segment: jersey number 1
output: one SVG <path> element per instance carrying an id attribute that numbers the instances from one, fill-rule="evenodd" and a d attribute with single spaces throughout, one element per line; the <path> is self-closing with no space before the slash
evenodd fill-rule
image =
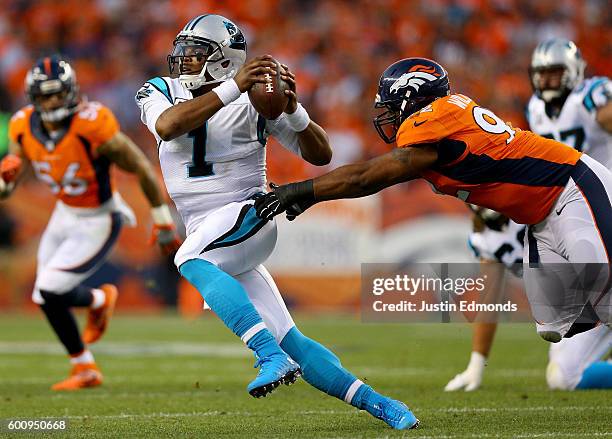
<path id="1" fill-rule="evenodd" d="M 214 174 L 213 169 L 213 164 L 205 161 L 207 134 L 207 123 L 187 133 L 188 137 L 193 139 L 192 161 L 188 166 L 188 177 L 206 177 Z"/>

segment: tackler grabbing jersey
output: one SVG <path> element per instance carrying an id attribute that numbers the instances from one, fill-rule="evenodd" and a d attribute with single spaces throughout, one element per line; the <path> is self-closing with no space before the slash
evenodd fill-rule
<path id="1" fill-rule="evenodd" d="M 451 94 L 447 72 L 440 64 L 426 58 L 408 58 L 394 63 L 382 73 L 375 104 L 386 111 L 374 121 L 383 140 L 398 144 L 395 150 L 366 162 L 344 166 L 315 179 L 279 186 L 255 203 L 260 218 L 270 218 L 283 212 L 293 218 L 320 201 L 366 196 L 395 184 L 418 178 L 425 178 L 438 193 L 454 196 L 464 201 L 500 212 L 517 223 L 530 225 L 524 259 L 526 288 L 539 334 L 547 340 L 555 342 L 610 320 L 610 261 L 608 255 L 612 254 L 612 207 L 610 201 L 612 190 L 612 174 L 601 164 L 564 144 L 511 126 L 503 121 L 492 111 L 478 105 L 468 95 Z M 570 262 L 596 265 L 583 276 Z M 583 282 L 576 292 L 578 276 Z"/>

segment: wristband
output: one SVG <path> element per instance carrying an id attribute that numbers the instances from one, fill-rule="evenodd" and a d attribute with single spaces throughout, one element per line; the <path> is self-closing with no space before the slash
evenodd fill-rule
<path id="1" fill-rule="evenodd" d="M 211 90 L 216 93 L 224 105 L 227 105 L 240 97 L 242 93 L 234 79 L 230 79 L 221 83 L 220 85 Z"/>
<path id="2" fill-rule="evenodd" d="M 172 216 L 169 208 L 167 204 L 162 204 L 162 205 L 151 208 L 151 213 L 153 220 L 156 225 L 166 225 L 173 224 Z"/>
<path id="3" fill-rule="evenodd" d="M 310 118 L 307 112 L 302 105 L 298 103 L 295 113 L 287 114 L 287 112 L 285 117 L 287 121 L 289 126 L 293 131 L 298 132 L 304 131 L 308 126 L 310 122 Z"/>

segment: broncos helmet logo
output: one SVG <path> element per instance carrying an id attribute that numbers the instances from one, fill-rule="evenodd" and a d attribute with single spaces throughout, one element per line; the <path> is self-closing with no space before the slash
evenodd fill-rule
<path id="1" fill-rule="evenodd" d="M 407 87 L 411 87 L 417 92 L 422 84 L 439 79 L 433 74 L 422 71 L 412 71 L 403 74 L 398 78 L 393 83 L 390 88 L 390 93 L 396 93 L 400 90 Z M 409 91 L 408 95 L 411 93 Z"/>

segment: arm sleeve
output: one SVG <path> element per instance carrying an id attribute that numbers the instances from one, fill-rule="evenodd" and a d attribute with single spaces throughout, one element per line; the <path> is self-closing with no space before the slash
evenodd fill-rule
<path id="1" fill-rule="evenodd" d="M 150 83 L 146 82 L 138 91 L 135 97 L 136 103 L 140 110 L 141 120 L 147 127 L 154 136 L 157 142 L 162 141 L 155 128 L 156 122 L 160 115 L 167 109 L 173 105 L 168 98 Z"/>
<path id="2" fill-rule="evenodd" d="M 277 139 L 282 146 L 299 157 L 302 157 L 299 144 L 297 133 L 290 128 L 286 120 L 285 113 L 283 113 L 276 120 L 266 120 L 266 131 L 272 136 Z"/>

